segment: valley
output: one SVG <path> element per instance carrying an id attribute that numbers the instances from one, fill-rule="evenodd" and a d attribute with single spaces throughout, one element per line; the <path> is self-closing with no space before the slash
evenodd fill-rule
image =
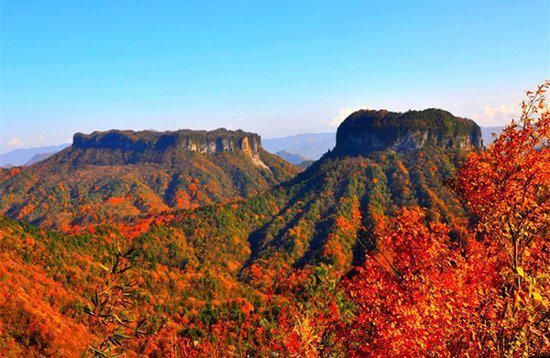
<path id="1" fill-rule="evenodd" d="M 377 300 L 387 286 L 407 295 L 425 295 L 406 309 L 413 310 L 429 302 L 436 318 L 419 313 L 420 320 L 442 319 L 441 331 L 433 332 L 449 338 L 462 334 L 486 334 L 487 341 L 499 321 L 479 321 L 461 301 L 437 302 L 424 290 L 446 290 L 433 295 L 458 295 L 476 310 L 494 310 L 489 298 L 502 283 L 498 273 L 505 267 L 499 253 L 483 261 L 495 249 L 489 236 L 477 243 L 472 237 L 491 233 L 475 229 L 485 215 L 479 212 L 473 222 L 475 196 L 465 199 L 473 178 L 463 181 L 476 156 L 493 155 L 482 147 L 480 126 L 471 121 L 438 109 L 400 113 L 383 111 L 358 111 L 349 116 L 338 128 L 335 146 L 303 171 L 263 149 L 259 135 L 241 131 L 110 131 L 75 135 L 71 146 L 32 166 L 3 169 L 0 184 L 0 281 L 0 350 L 20 355 L 73 356 L 87 350 L 98 354 L 125 353 L 159 356 L 176 351 L 183 355 L 312 355 L 385 352 L 416 354 L 414 346 L 382 344 L 391 318 L 378 311 L 378 332 L 365 331 L 364 315 L 382 305 Z M 542 277 L 547 256 L 540 234 L 548 226 L 543 216 L 549 202 L 536 194 L 530 211 L 521 218 L 540 230 L 531 232 L 530 250 L 542 255 L 524 266 L 532 277 Z M 541 143 L 524 141 L 524 149 L 530 150 L 532 180 L 547 184 L 547 147 L 542 151 L 532 149 Z M 493 345 L 464 347 L 433 345 L 432 352 L 485 352 Z M 510 137 L 523 130 L 511 128 L 494 144 L 504 152 Z M 412 321 L 399 318 L 417 342 L 435 343 L 413 334 Z M 544 113 L 535 130 L 547 136 L 548 118 Z M 431 287 L 419 283 L 399 285 L 402 276 L 413 281 L 420 274 Z M 461 332 L 454 330 L 460 319 L 471 319 L 472 327 Z M 405 309 L 390 298 L 388 309 Z M 432 278 L 425 267 L 442 273 Z M 533 340 L 533 347 L 541 347 L 541 340 Z M 355 339 L 350 341 L 340 339 L 348 334 Z M 477 272 L 484 276 L 472 282 Z"/>

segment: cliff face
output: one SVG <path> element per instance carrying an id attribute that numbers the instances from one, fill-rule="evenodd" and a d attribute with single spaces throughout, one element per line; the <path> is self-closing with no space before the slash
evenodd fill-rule
<path id="1" fill-rule="evenodd" d="M 350 115 L 339 127 L 337 133 L 337 143 L 334 152 L 341 155 L 361 155 L 380 150 L 391 149 L 398 152 L 408 152 L 428 146 L 463 150 L 468 149 L 481 148 L 481 131 L 479 126 L 471 120 L 457 117 L 446 111 L 438 109 L 429 109 L 421 111 L 410 111 L 403 113 L 391 112 L 383 110 L 376 111 L 372 110 L 360 110 Z"/>
<path id="2" fill-rule="evenodd" d="M 162 132 L 148 131 L 127 131 L 113 130 L 105 132 L 94 132 L 90 134 L 76 133 L 73 138 L 72 148 L 88 149 L 90 148 L 140 152 L 145 151 L 163 151 L 169 149 L 210 154 L 241 151 L 251 155 L 257 155 L 261 148 L 261 140 L 259 135 L 242 131 L 231 131 L 223 129 L 218 129 L 213 131 L 203 131 L 183 130 Z"/>

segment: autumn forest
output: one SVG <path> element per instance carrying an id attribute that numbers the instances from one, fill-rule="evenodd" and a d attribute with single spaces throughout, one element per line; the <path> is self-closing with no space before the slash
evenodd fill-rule
<path id="1" fill-rule="evenodd" d="M 550 354 L 549 300 L 550 120 L 545 84 L 527 93 L 518 116 L 489 144 L 483 144 L 478 124 L 440 109 L 402 112 L 359 110 L 348 116 L 338 128 L 335 147 L 304 170 L 263 149 L 259 135 L 239 130 L 193 131 L 106 131 L 75 135 L 71 146 L 34 165 L 0 169 L 0 356 L 149 356 L 156 357 L 219 356 L 306 357 L 323 356 L 533 356 Z"/>

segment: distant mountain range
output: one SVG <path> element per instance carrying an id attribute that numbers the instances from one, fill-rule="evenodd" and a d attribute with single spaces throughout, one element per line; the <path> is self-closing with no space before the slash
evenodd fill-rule
<path id="1" fill-rule="evenodd" d="M 309 161 L 310 159 L 299 154 L 290 153 L 286 151 L 282 150 L 275 153 L 277 155 L 292 164 L 299 164 L 305 161 Z"/>
<path id="2" fill-rule="evenodd" d="M 50 155 L 54 154 L 69 146 L 71 144 L 59 144 L 61 145 L 45 146 L 41 147 L 27 148 L 15 149 L 0 155 L 0 167 L 19 166 L 24 165 L 28 165 L 32 164 L 37 161 L 45 159 Z"/>
<path id="3" fill-rule="evenodd" d="M 299 155 L 308 159 L 319 159 L 322 155 L 335 146 L 336 142 L 336 138 L 335 133 L 308 133 L 276 138 L 272 138 L 262 139 L 263 145 L 265 149 L 273 153 L 283 151 L 294 154 Z"/>
<path id="4" fill-rule="evenodd" d="M 493 138 L 492 134 L 494 133 L 497 136 L 501 133 L 504 128 L 503 126 L 497 126 L 495 127 L 481 127 L 482 138 L 484 145 L 487 145 L 493 142 Z"/>

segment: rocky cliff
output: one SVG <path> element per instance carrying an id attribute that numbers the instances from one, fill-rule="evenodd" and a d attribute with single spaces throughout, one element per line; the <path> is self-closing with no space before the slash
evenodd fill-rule
<path id="1" fill-rule="evenodd" d="M 400 152 L 408 152 L 428 146 L 441 147 L 448 149 L 472 149 L 481 147 L 481 129 L 473 120 L 457 117 L 446 111 L 439 109 L 427 109 L 422 111 L 410 111 L 403 113 L 391 112 L 384 110 L 362 110 L 352 113 L 339 127 L 337 133 L 337 142 L 334 152 L 341 155 L 361 155 L 380 150 L 390 149 Z"/>
<path id="2" fill-rule="evenodd" d="M 257 154 L 261 148 L 261 140 L 259 135 L 238 130 L 233 132 L 222 128 L 212 131 L 183 130 L 162 132 L 150 131 L 112 130 L 104 132 L 94 132 L 90 134 L 76 133 L 73 138 L 73 147 L 84 149 L 94 148 L 115 149 L 126 151 L 140 151 L 151 150 L 162 151 L 170 148 L 207 154 L 242 151 L 248 154 Z"/>

